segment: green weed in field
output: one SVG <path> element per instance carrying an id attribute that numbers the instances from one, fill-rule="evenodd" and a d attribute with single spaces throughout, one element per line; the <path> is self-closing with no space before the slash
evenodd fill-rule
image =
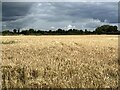
<path id="1" fill-rule="evenodd" d="M 13 44 L 17 42 L 14 41 L 2 41 L 1 44 Z"/>

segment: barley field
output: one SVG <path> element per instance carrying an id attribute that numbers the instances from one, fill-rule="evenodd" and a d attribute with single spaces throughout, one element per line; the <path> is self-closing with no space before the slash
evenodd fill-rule
<path id="1" fill-rule="evenodd" d="M 66 36 L 62 35 L 58 36 L 25 36 L 19 35 L 21 36 L 0 36 L 1 42 L 0 44 L 2 48 L 2 64 L 1 68 L 2 74 L 2 87 L 5 88 L 58 88 L 116 88 L 118 85 L 118 36 L 116 35 L 75 35 L 70 35 Z"/>

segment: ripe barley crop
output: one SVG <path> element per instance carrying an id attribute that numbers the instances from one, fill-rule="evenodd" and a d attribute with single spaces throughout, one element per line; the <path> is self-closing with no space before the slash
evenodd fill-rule
<path id="1" fill-rule="evenodd" d="M 40 88 L 44 87 L 59 88 L 100 88 L 104 88 L 111 87 L 113 88 L 118 86 L 118 36 L 116 35 L 89 35 L 73 36 L 75 35 L 66 36 L 62 35 L 64 36 L 1 36 L 1 41 L 5 43 L 1 43 L 2 49 L 2 73 L 2 87 L 13 88 L 19 88 L 17 87 L 24 88 L 38 87 Z M 13 42 L 14 43 L 9 43 L 9 42 Z"/>

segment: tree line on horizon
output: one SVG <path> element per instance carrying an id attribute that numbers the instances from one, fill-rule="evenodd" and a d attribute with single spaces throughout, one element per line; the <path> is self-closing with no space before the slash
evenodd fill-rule
<path id="1" fill-rule="evenodd" d="M 83 32 L 83 30 L 73 29 L 65 30 L 60 28 L 55 31 L 49 30 L 49 31 L 35 30 L 36 29 L 22 30 L 20 32 L 20 29 L 13 29 L 13 31 L 7 30 L 5 30 L 1 32 L 3 36 L 4 35 L 22 35 L 20 34 L 25 35 L 82 35 L 97 34 L 120 34 L 120 31 L 118 31 L 118 27 L 117 26 L 107 25 L 103 25 L 99 27 L 98 27 L 93 31 L 88 31 L 86 28 Z"/>

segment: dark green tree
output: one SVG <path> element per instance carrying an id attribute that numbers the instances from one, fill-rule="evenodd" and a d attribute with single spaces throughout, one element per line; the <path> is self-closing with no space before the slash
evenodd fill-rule
<path id="1" fill-rule="evenodd" d="M 17 30 L 15 29 L 13 29 L 13 33 L 16 34 L 17 32 Z"/>
<path id="2" fill-rule="evenodd" d="M 18 30 L 18 34 L 20 34 L 20 27 Z"/>
<path id="3" fill-rule="evenodd" d="M 85 30 L 85 34 L 88 34 L 88 32 L 86 28 Z"/>
<path id="4" fill-rule="evenodd" d="M 96 28 L 95 31 L 97 34 L 101 34 L 114 33 L 118 32 L 117 27 L 118 26 L 107 25 L 103 25 L 101 26 Z"/>

